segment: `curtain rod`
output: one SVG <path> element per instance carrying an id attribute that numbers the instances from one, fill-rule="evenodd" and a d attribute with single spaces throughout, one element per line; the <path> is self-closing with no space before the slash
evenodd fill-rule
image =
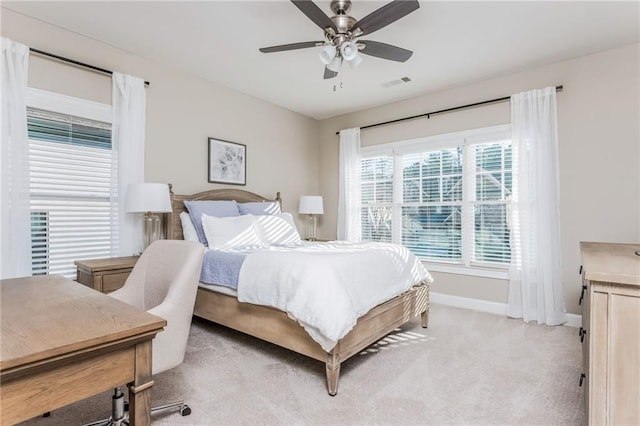
<path id="1" fill-rule="evenodd" d="M 65 62 L 94 71 L 105 74 L 112 75 L 113 71 L 102 68 L 81 62 L 44 51 L 30 47 L 30 51 L 37 54 L 55 59 L 60 61 Z M 150 82 L 144 81 L 145 86 L 150 86 Z"/>
<path id="2" fill-rule="evenodd" d="M 425 117 L 428 119 L 432 116 L 456 111 L 464 109 L 472 108 L 486 105 L 510 100 L 511 96 L 506 96 L 504 97 L 498 98 L 464 105 L 426 113 L 411 116 L 383 122 L 367 125 L 360 127 L 361 130 L 374 127 L 386 125 L 408 120 Z M 563 90 L 563 85 L 556 86 L 556 92 L 559 92 Z M 336 131 L 336 135 L 339 135 L 340 131 Z"/>

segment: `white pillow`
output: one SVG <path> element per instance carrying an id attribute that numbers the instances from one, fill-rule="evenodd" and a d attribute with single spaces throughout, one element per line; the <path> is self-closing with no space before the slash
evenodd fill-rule
<path id="1" fill-rule="evenodd" d="M 181 221 L 183 233 L 183 239 L 189 241 L 200 242 L 195 228 L 188 212 L 181 212 L 179 216 Z"/>
<path id="2" fill-rule="evenodd" d="M 258 229 L 254 221 L 254 215 L 246 215 L 231 217 L 216 217 L 203 214 L 202 219 L 203 229 L 210 249 L 218 250 L 248 247 L 257 247 L 264 246 L 262 245 Z"/>
<path id="3" fill-rule="evenodd" d="M 256 216 L 254 219 L 258 227 L 263 244 L 268 245 L 294 244 L 299 243 L 301 239 L 292 216 L 291 214 L 286 212 L 274 215 L 264 216 Z"/>

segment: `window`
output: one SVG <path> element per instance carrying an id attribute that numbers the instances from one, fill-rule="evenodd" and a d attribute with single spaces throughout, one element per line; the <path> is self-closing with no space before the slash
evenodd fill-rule
<path id="1" fill-rule="evenodd" d="M 362 216 L 361 220 L 362 232 L 362 238 L 366 240 L 381 241 L 390 242 L 392 238 L 391 231 L 391 224 L 393 196 L 393 158 L 390 156 L 366 158 L 362 160 L 361 174 L 362 190 Z"/>
<path id="2" fill-rule="evenodd" d="M 75 260 L 110 256 L 117 243 L 116 232 L 118 222 L 114 219 L 117 207 L 117 198 L 113 193 L 118 189 L 112 178 L 114 171 L 114 159 L 111 142 L 111 127 L 110 123 L 63 112 L 69 102 L 77 108 L 71 112 L 90 116 L 95 103 L 37 91 L 35 98 L 30 100 L 27 114 L 30 172 L 32 270 L 34 275 L 49 274 L 61 274 L 72 279 L 76 277 Z M 31 105 L 45 105 L 49 110 L 40 109 Z M 97 116 L 105 120 L 109 116 L 105 113 Z"/>
<path id="3" fill-rule="evenodd" d="M 419 257 L 425 260 L 468 267 L 503 268 L 510 263 L 511 255 L 508 222 L 508 206 L 512 182 L 512 155 L 510 135 L 508 125 L 363 148 L 361 166 L 362 236 L 364 240 L 396 242 L 406 246 Z"/>
<path id="4" fill-rule="evenodd" d="M 453 148 L 398 155 L 402 170 L 402 199 L 400 205 L 402 222 L 401 231 L 401 242 L 419 256 L 427 259 L 454 260 L 462 259 L 462 150 L 460 146 Z"/>
<path id="5" fill-rule="evenodd" d="M 478 144 L 471 148 L 470 153 L 475 160 L 475 168 L 471 185 L 475 184 L 475 190 L 471 201 L 474 208 L 473 241 L 473 261 L 491 263 L 510 263 L 511 256 L 510 243 L 510 232 L 508 226 L 508 202 L 512 189 L 512 151 L 510 139 L 502 141 Z"/>

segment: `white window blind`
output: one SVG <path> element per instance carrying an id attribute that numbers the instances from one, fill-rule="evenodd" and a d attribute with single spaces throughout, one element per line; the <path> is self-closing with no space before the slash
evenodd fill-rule
<path id="1" fill-rule="evenodd" d="M 510 241 L 510 233 L 508 225 L 508 203 L 512 188 L 512 152 L 510 139 L 496 142 L 478 144 L 471 147 L 470 154 L 475 158 L 475 190 L 473 203 L 474 209 L 474 243 L 472 260 L 476 262 L 493 263 L 509 263 L 511 258 Z"/>
<path id="2" fill-rule="evenodd" d="M 112 246 L 118 242 L 112 240 L 112 229 L 118 225 L 114 215 L 117 199 L 112 192 L 112 176 L 113 162 L 110 124 L 69 115 L 29 108 L 28 113 L 32 238 L 33 253 L 32 262 L 34 275 L 43 274 L 61 274 L 73 279 L 76 277 L 75 260 L 110 256 Z"/>
<path id="3" fill-rule="evenodd" d="M 392 217 L 393 195 L 393 171 L 394 165 L 392 156 L 379 156 L 361 160 L 361 204 L 362 208 L 361 225 L 361 234 L 363 240 L 391 242 L 392 238 Z"/>
<path id="4" fill-rule="evenodd" d="M 406 246 L 422 259 L 466 266 L 503 267 L 511 261 L 508 220 L 509 204 L 512 183 L 511 146 L 509 129 L 502 126 L 498 128 L 482 129 L 460 133 L 377 146 L 368 154 L 364 148 L 361 163 L 362 185 L 362 234 L 364 240 L 396 242 Z"/>
<path id="5" fill-rule="evenodd" d="M 462 193 L 462 147 L 421 152 L 402 155 L 399 160 L 402 164 L 403 175 L 402 224 L 402 243 L 420 257 L 454 261 L 459 261 L 462 257 L 462 219 L 461 215 Z"/>

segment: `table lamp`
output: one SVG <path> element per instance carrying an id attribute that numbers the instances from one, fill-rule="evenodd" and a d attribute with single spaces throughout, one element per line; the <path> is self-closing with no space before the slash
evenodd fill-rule
<path id="1" fill-rule="evenodd" d="M 308 214 L 307 238 L 306 239 L 310 241 L 314 241 L 317 239 L 316 226 L 316 215 L 324 213 L 323 208 L 323 200 L 322 196 L 313 196 L 305 195 L 300 198 L 298 212 L 301 214 Z"/>
<path id="2" fill-rule="evenodd" d="M 125 207 L 126 212 L 131 213 L 144 213 L 144 231 L 145 235 L 144 244 L 145 249 L 152 243 L 160 238 L 161 234 L 160 219 L 157 213 L 163 213 L 172 211 L 168 185 L 159 183 L 139 183 L 128 185 Z"/>

